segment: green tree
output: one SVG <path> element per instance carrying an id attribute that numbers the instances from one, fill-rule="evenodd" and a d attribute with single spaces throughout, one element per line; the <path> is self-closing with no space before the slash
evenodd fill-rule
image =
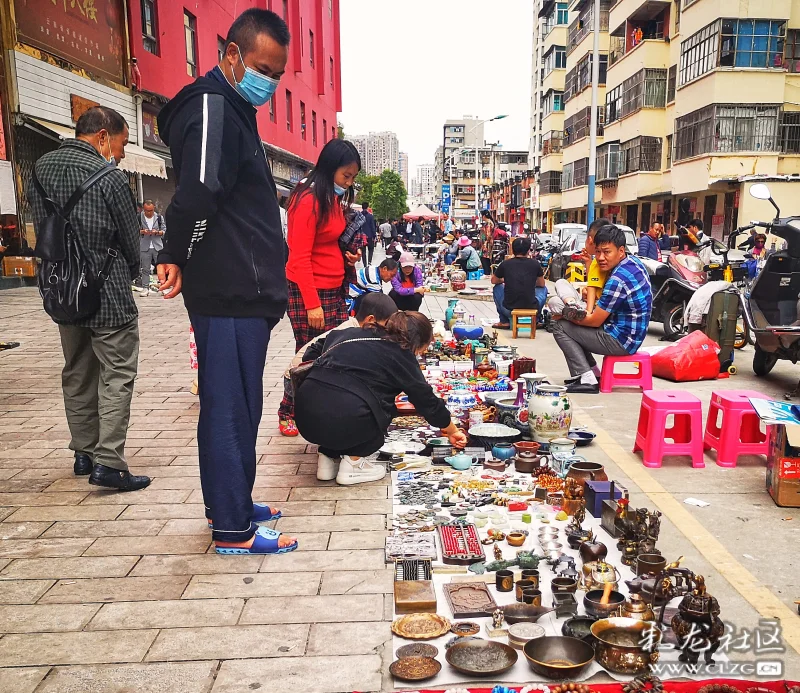
<path id="1" fill-rule="evenodd" d="M 397 218 L 408 211 L 407 204 L 407 191 L 398 173 L 387 169 L 383 171 L 373 186 L 370 204 L 376 217 L 383 219 Z"/>
<path id="2" fill-rule="evenodd" d="M 357 203 L 362 205 L 370 206 L 372 202 L 374 192 L 373 192 L 375 183 L 379 180 L 378 176 L 367 175 L 365 171 L 361 170 L 356 178 L 356 185 L 360 187 L 356 199 Z"/>
<path id="3" fill-rule="evenodd" d="M 337 138 L 340 139 L 346 139 L 343 122 L 342 124 L 340 121 L 337 125 Z"/>

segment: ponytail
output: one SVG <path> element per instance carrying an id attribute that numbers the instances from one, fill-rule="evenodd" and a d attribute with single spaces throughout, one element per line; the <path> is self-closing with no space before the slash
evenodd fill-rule
<path id="1" fill-rule="evenodd" d="M 383 338 L 398 344 L 404 349 L 411 351 L 415 354 L 428 346 L 432 340 L 433 336 L 432 327 L 428 318 L 420 312 L 414 311 L 398 311 L 389 318 L 383 328 Z"/>

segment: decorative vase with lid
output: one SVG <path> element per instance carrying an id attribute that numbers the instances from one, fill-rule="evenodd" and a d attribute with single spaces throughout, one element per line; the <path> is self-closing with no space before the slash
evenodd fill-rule
<path id="1" fill-rule="evenodd" d="M 569 431 L 573 413 L 570 399 L 566 394 L 566 388 L 545 383 L 538 383 L 536 388 L 528 403 L 529 423 L 532 439 L 540 443 L 548 443 L 553 439 L 566 437 Z"/>

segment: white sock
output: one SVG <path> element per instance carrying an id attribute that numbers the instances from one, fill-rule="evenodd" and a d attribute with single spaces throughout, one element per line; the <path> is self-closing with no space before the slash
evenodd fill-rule
<path id="1" fill-rule="evenodd" d="M 597 379 L 594 373 L 590 370 L 580 376 L 580 383 L 585 384 L 594 385 L 598 383 Z"/>

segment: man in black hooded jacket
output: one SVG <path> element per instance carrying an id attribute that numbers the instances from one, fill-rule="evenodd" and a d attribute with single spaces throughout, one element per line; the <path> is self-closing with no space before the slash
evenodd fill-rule
<path id="1" fill-rule="evenodd" d="M 174 196 L 166 212 L 167 230 L 157 266 L 161 289 L 172 299 L 182 291 L 197 343 L 200 414 L 198 426 L 198 451 L 204 503 L 218 553 L 282 553 L 296 548 L 297 542 L 255 523 L 279 517 L 279 511 L 251 501 L 256 471 L 256 439 L 263 406 L 262 378 L 271 330 L 284 314 L 287 304 L 284 245 L 276 188 L 257 127 L 256 108 L 267 103 L 275 91 L 288 59 L 289 31 L 284 21 L 271 11 L 251 8 L 238 17 L 230 29 L 219 65 L 180 91 L 159 113 L 159 132 L 170 148 L 178 182 Z"/>

